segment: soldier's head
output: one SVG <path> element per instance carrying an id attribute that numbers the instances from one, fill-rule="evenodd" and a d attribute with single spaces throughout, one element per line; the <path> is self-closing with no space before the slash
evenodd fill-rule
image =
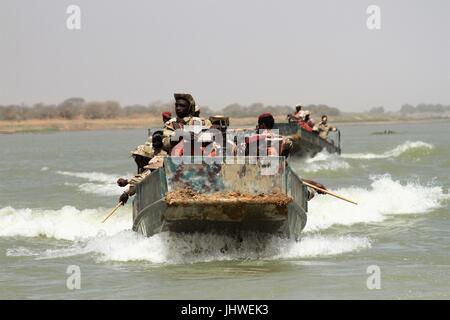
<path id="1" fill-rule="evenodd" d="M 328 119 L 327 116 L 328 115 L 322 115 L 321 120 L 322 123 L 325 124 L 326 124 Z"/>
<path id="2" fill-rule="evenodd" d="M 274 117 L 269 113 L 262 113 L 258 118 L 258 124 L 257 129 L 273 129 L 274 125 Z"/>
<path id="3" fill-rule="evenodd" d="M 161 131 L 155 131 L 152 135 L 152 145 L 153 149 L 161 149 L 163 146 L 163 132 Z"/>
<path id="4" fill-rule="evenodd" d="M 162 116 L 163 122 L 164 123 L 170 120 L 172 116 L 171 112 L 165 111 L 167 112 L 162 112 Z"/>
<path id="5" fill-rule="evenodd" d="M 176 93 L 174 94 L 175 102 L 175 112 L 176 110 L 177 117 L 182 118 L 192 115 L 194 112 L 195 102 L 192 96 L 192 95 L 185 93 Z"/>
<path id="6" fill-rule="evenodd" d="M 132 155 L 136 164 L 138 169 L 138 173 L 142 173 L 144 169 L 143 169 L 146 164 L 147 164 L 151 157 L 150 151 L 148 145 L 140 145 L 135 149 L 137 150 L 132 151 Z"/>

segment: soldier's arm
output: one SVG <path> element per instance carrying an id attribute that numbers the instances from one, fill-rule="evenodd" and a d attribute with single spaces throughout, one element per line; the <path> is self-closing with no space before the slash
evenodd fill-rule
<path id="1" fill-rule="evenodd" d="M 166 125 L 163 131 L 163 149 L 167 152 L 169 153 L 173 147 L 179 143 L 182 139 L 182 137 L 181 137 L 177 140 L 172 140 L 172 138 L 175 134 L 176 131 L 172 125 L 173 124 L 168 124 L 170 125 Z"/>
<path id="2" fill-rule="evenodd" d="M 129 186 L 127 190 L 123 192 L 123 193 L 118 200 L 124 204 L 127 202 L 129 197 L 133 196 L 136 192 L 136 187 L 150 172 L 151 171 L 147 170 L 142 173 L 138 175 L 135 176 L 128 181 Z"/>

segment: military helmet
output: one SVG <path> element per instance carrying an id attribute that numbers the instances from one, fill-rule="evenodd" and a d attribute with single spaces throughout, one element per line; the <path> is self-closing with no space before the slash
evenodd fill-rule
<path id="1" fill-rule="evenodd" d="M 185 100 L 189 103 L 190 111 L 191 114 L 195 112 L 195 108 L 196 104 L 194 99 L 192 95 L 188 93 L 174 93 L 174 95 L 175 101 L 179 99 L 181 99 Z"/>
<path id="2" fill-rule="evenodd" d="M 133 155 L 137 155 L 149 158 L 153 157 L 152 156 L 152 150 L 151 145 L 149 142 L 145 142 L 147 143 L 143 145 L 139 145 L 134 151 L 131 151 L 132 156 Z"/>

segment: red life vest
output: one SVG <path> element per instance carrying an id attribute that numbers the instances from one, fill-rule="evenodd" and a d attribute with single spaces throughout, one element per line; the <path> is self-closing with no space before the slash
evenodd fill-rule
<path id="1" fill-rule="evenodd" d="M 271 136 L 267 134 L 257 134 L 249 137 L 246 137 L 245 140 L 247 153 L 251 150 L 257 150 L 257 155 L 255 156 L 259 156 L 261 151 L 261 147 L 266 148 L 266 154 L 269 156 L 278 156 L 281 152 L 283 143 L 282 142 L 278 144 L 279 150 L 273 146 L 271 145 L 270 140 Z M 257 145 L 255 146 L 251 146 L 255 144 Z"/>
<path id="2" fill-rule="evenodd" d="M 299 123 L 300 127 L 307 131 L 308 132 L 312 132 L 313 130 L 304 120 L 300 120 Z"/>
<path id="3" fill-rule="evenodd" d="M 182 141 L 173 147 L 173 148 L 171 152 L 171 156 L 178 157 L 184 156 L 185 154 L 184 145 L 184 141 Z M 209 153 L 205 153 L 207 152 L 207 147 L 202 147 L 204 146 L 200 147 L 201 155 L 205 157 L 214 157 L 216 156 L 218 152 L 216 147 L 212 148 L 212 149 Z"/>

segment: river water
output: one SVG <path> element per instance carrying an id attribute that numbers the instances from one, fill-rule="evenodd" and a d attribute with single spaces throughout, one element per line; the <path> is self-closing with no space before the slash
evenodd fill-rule
<path id="1" fill-rule="evenodd" d="M 291 162 L 301 176 L 322 182 L 330 189 L 357 201 L 359 205 L 355 206 L 328 196 L 318 196 L 309 203 L 308 222 L 300 242 L 273 237 L 265 247 L 257 235 L 248 235 L 242 243 L 226 236 L 200 235 L 171 236 L 165 233 L 145 238 L 131 231 L 131 201 L 106 223 L 100 223 L 109 208 L 113 207 L 122 191 L 115 183 L 116 178 L 129 176 L 136 170 L 129 151 L 146 139 L 146 130 L 119 130 L 111 131 L 0 135 L 0 299 L 32 298 L 37 299 L 319 299 L 450 299 L 450 195 L 450 126 L 448 122 L 435 123 L 374 125 L 341 125 L 343 156 L 320 153 L 315 158 Z M 69 266 L 79 267 L 81 277 L 80 290 L 69 290 L 67 284 Z M 375 135 L 371 133 L 388 129 L 398 132 L 391 135 Z"/>

